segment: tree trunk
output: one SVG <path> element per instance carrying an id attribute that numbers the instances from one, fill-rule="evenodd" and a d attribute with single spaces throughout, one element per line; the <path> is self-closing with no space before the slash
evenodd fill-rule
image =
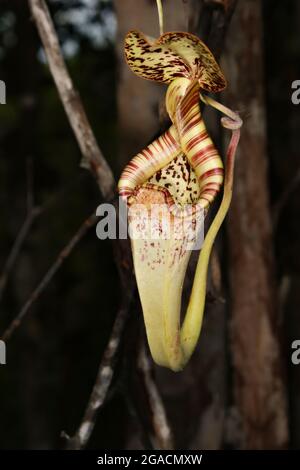
<path id="1" fill-rule="evenodd" d="M 277 290 L 274 280 L 274 261 L 268 189 L 268 162 L 266 150 L 266 129 L 263 85 L 264 81 L 261 9 L 262 3 L 258 0 L 244 2 L 239 2 L 235 13 L 227 42 L 225 73 L 229 81 L 228 91 L 225 96 L 226 104 L 241 111 L 244 122 L 236 167 L 233 201 L 227 223 L 228 234 L 231 299 L 231 348 L 234 366 L 234 395 L 236 410 L 241 424 L 239 447 L 251 449 L 282 448 L 286 446 L 288 439 L 285 386 L 280 355 L 281 351 L 278 328 L 278 305 Z"/>

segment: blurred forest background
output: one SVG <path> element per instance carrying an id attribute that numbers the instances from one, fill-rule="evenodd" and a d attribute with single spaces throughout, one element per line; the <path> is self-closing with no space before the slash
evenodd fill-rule
<path id="1" fill-rule="evenodd" d="M 87 447 L 100 449 L 169 447 L 198 449 L 247 448 L 300 448 L 300 368 L 291 364 L 291 341 L 300 338 L 299 308 L 300 304 L 300 178 L 299 149 L 300 107 L 291 103 L 291 82 L 300 78 L 300 2 L 295 0 L 164 0 L 166 30 L 189 30 L 205 40 L 220 60 L 229 84 L 221 98 L 225 104 L 240 111 L 244 122 L 237 164 L 233 204 L 213 254 L 203 330 L 196 353 L 184 371 L 176 374 L 155 366 L 149 360 L 143 370 L 139 351 L 144 338 L 144 327 L 136 292 L 121 338 L 121 343 L 113 363 L 114 373 L 104 404 L 99 411 L 95 428 Z M 0 0 L 0 77 L 7 85 L 7 104 L 0 106 L 0 204 L 1 210 L 0 241 L 0 337 L 19 312 L 52 263 L 80 226 L 103 200 L 96 183 L 88 171 L 79 167 L 81 155 L 55 87 L 27 1 L 23 0 Z M 7 366 L 0 366 L 0 449 L 52 449 L 65 447 L 62 430 L 72 435 L 78 427 L 95 380 L 99 363 L 107 345 L 120 300 L 120 283 L 111 242 L 98 240 L 93 226 L 65 261 L 7 342 Z M 137 28 L 152 36 L 159 35 L 155 0 L 48 0 L 48 4 L 70 74 L 79 93 L 102 151 L 117 178 L 127 161 L 154 138 L 166 124 L 162 103 L 165 87 L 138 79 L 130 71 L 123 59 L 123 38 L 129 29 Z M 153 412 L 148 382 L 162 398 L 171 433 L 164 441 L 161 422 Z M 219 148 L 225 147 L 217 113 L 204 110 L 208 126 Z M 7 260 L 25 222 L 30 227 L 7 278 Z M 192 277 L 192 265 L 186 281 L 186 298 Z"/>

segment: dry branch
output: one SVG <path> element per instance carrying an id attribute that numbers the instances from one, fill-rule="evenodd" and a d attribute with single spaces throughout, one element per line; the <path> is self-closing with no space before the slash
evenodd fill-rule
<path id="1" fill-rule="evenodd" d="M 50 208 L 59 202 L 69 191 L 74 189 L 74 185 L 81 181 L 83 174 L 80 174 L 79 177 L 73 177 L 72 181 L 49 198 L 44 204 L 38 205 L 34 205 L 34 201 L 32 185 L 32 175 L 29 175 L 28 179 L 27 198 L 27 213 L 24 221 L 23 222 L 6 261 L 0 277 L 0 301 L 1 301 L 10 275 L 16 264 L 18 256 L 19 256 L 27 237 L 36 218 L 45 213 Z"/>
<path id="2" fill-rule="evenodd" d="M 32 306 L 34 302 L 38 299 L 45 289 L 66 258 L 70 255 L 73 250 L 78 243 L 92 226 L 97 222 L 98 218 L 94 213 L 87 219 L 86 219 L 74 236 L 72 238 L 60 253 L 54 263 L 49 269 L 36 288 L 32 293 L 16 317 L 11 323 L 4 333 L 1 339 L 5 341 L 9 340 L 11 336 L 18 327 Z"/>
<path id="3" fill-rule="evenodd" d="M 10 275 L 16 263 L 18 257 L 29 232 L 36 218 L 40 215 L 43 210 L 43 208 L 34 205 L 33 182 L 32 160 L 27 158 L 27 205 L 27 213 L 24 221 L 13 244 L 12 248 L 4 265 L 3 271 L 0 277 L 0 301 L 2 300 L 3 294 L 8 281 Z"/>
<path id="4" fill-rule="evenodd" d="M 115 181 L 111 170 L 102 154 L 90 125 L 79 95 L 74 86 L 68 71 L 62 55 L 58 39 L 46 2 L 43 0 L 29 0 L 30 9 L 44 47 L 50 70 L 54 80 L 66 113 L 81 151 L 83 157 L 82 166 L 89 168 L 97 180 L 100 189 L 105 199 L 110 201 L 114 195 Z"/>
<path id="5" fill-rule="evenodd" d="M 125 297 L 117 314 L 108 344 L 101 360 L 95 383 L 86 407 L 83 418 L 74 436 L 70 437 L 63 431 L 62 435 L 67 441 L 67 449 L 79 450 L 85 447 L 89 440 L 94 428 L 98 412 L 104 404 L 106 398 L 113 378 L 116 358 L 127 317 L 133 296 L 135 286 L 131 285 Z"/>
<path id="6" fill-rule="evenodd" d="M 152 369 L 151 364 L 146 352 L 144 342 L 140 348 L 138 360 L 138 366 L 143 375 L 144 383 L 149 404 L 150 411 L 152 418 L 152 426 L 154 433 L 153 443 L 155 449 L 169 450 L 173 449 L 173 438 L 170 426 L 168 422 L 163 402 L 152 374 Z"/>
<path id="7" fill-rule="evenodd" d="M 110 201 L 115 198 L 115 183 L 112 172 L 99 148 L 79 96 L 73 84 L 62 55 L 58 39 L 46 2 L 42 0 L 28 0 L 31 11 L 43 45 L 50 69 L 66 113 L 83 156 L 82 165 L 90 170 L 96 179 L 100 190 L 105 200 Z M 104 402 L 113 376 L 114 362 L 125 324 L 126 316 L 133 293 L 135 284 L 132 272 L 130 249 L 128 243 L 118 242 L 115 246 L 114 255 L 120 276 L 124 300 L 117 314 L 109 342 L 100 365 L 96 381 L 82 421 L 74 438 L 68 438 L 68 447 L 80 449 L 86 445 L 93 430 L 98 410 Z M 7 337 L 12 333 L 33 303 L 46 286 L 57 270 L 63 259 L 59 257 L 25 305 L 16 319 L 6 333 Z M 92 226 L 96 221 L 96 216 L 92 216 L 85 222 Z M 83 225 L 80 230 L 80 238 L 87 227 Z M 73 249 L 74 238 L 70 243 Z M 70 246 L 66 247 L 68 255 Z M 80 240 L 76 238 L 76 243 Z"/>
<path id="8" fill-rule="evenodd" d="M 32 226 L 34 221 L 42 210 L 38 207 L 34 207 L 29 210 L 12 247 L 11 251 L 4 266 L 4 268 L 0 278 L 0 300 L 1 300 L 10 274 L 15 265 L 16 261 L 24 243 L 29 232 Z"/>

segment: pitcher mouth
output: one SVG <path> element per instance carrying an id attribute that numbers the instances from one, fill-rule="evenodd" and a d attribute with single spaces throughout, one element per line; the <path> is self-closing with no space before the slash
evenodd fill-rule
<path id="1" fill-rule="evenodd" d="M 133 204 L 143 204 L 148 210 L 154 205 L 165 204 L 169 211 L 174 217 L 185 218 L 192 217 L 201 212 L 207 213 L 207 208 L 203 206 L 203 202 L 198 202 L 181 205 L 176 202 L 174 198 L 166 187 L 156 185 L 153 183 L 144 183 L 143 185 L 137 186 L 127 200 L 127 204 L 129 208 L 133 206 Z"/>

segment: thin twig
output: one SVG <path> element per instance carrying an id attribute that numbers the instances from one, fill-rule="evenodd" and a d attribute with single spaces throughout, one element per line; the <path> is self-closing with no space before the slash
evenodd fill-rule
<path id="1" fill-rule="evenodd" d="M 5 341 L 8 341 L 16 329 L 20 324 L 36 300 L 38 299 L 45 289 L 66 258 L 70 255 L 73 250 L 78 243 L 92 226 L 98 221 L 98 217 L 93 213 L 90 217 L 86 219 L 74 236 L 71 239 L 60 253 L 55 261 L 36 288 L 32 293 L 25 304 L 21 309 L 19 313 L 11 323 L 4 333 L 1 339 Z"/>
<path id="2" fill-rule="evenodd" d="M 78 143 L 83 157 L 82 165 L 90 170 L 96 178 L 99 187 L 105 199 L 111 200 L 114 195 L 115 181 L 111 170 L 102 154 L 90 125 L 79 95 L 75 89 L 62 55 L 58 39 L 46 2 L 43 0 L 28 0 L 31 11 L 42 42 L 49 65 L 50 70 L 54 80 L 66 113 Z"/>
<path id="3" fill-rule="evenodd" d="M 152 369 L 151 364 L 146 352 L 144 341 L 140 348 L 138 361 L 138 365 L 143 375 L 145 385 L 150 408 L 152 415 L 152 423 L 154 434 L 154 449 L 170 450 L 173 449 L 173 439 L 171 429 L 167 419 L 166 413 L 162 399 L 160 395 L 156 384 L 152 375 Z"/>
<path id="4" fill-rule="evenodd" d="M 43 208 L 34 206 L 33 174 L 32 161 L 31 157 L 28 157 L 26 163 L 27 196 L 26 194 L 27 202 L 26 200 L 27 213 L 25 219 L 13 244 L 12 248 L 4 265 L 3 271 L 0 277 L 0 301 L 2 300 L 3 294 L 8 281 L 9 277 L 16 262 L 19 254 L 35 219 L 41 214 Z"/>
<path id="5" fill-rule="evenodd" d="M 33 161 L 31 156 L 28 156 L 26 160 L 26 170 L 27 190 L 27 213 L 30 213 L 34 206 L 34 188 L 33 167 Z"/>
<path id="6" fill-rule="evenodd" d="M 103 405 L 107 396 L 113 377 L 114 373 L 116 357 L 119 347 L 123 331 L 126 321 L 133 296 L 134 290 L 134 284 L 128 286 L 129 288 L 127 293 L 117 314 L 108 344 L 105 351 L 98 370 L 97 377 L 82 419 L 81 423 L 74 436 L 70 437 L 63 431 L 62 435 L 67 441 L 67 448 L 72 449 L 79 450 L 85 447 L 93 431 L 95 425 L 97 414 Z"/>
<path id="7" fill-rule="evenodd" d="M 44 0 L 28 0 L 33 17 L 43 44 L 51 73 L 53 77 L 67 115 L 83 156 L 83 166 L 88 167 L 95 177 L 105 200 L 113 200 L 115 193 L 115 182 L 111 171 L 99 148 L 78 94 L 75 90 L 62 56 L 57 35 L 46 4 Z M 112 380 L 114 361 L 125 324 L 126 314 L 128 308 L 127 303 L 133 294 L 135 283 L 132 275 L 130 251 L 129 245 L 119 240 L 115 245 L 114 255 L 120 276 L 123 296 L 126 299 L 117 316 L 108 346 L 100 365 L 95 385 L 81 424 L 74 438 L 68 438 L 68 448 L 81 448 L 88 442 L 95 424 L 97 412 L 103 403 Z M 49 271 L 34 294 L 38 296 L 48 282 L 49 274 L 52 277 L 58 268 L 55 264 Z M 34 302 L 30 298 L 17 318 L 23 317 Z"/>
<path id="8" fill-rule="evenodd" d="M 157 6 L 158 15 L 159 21 L 159 27 L 160 35 L 163 35 L 164 29 L 164 18 L 163 11 L 162 0 L 156 0 Z"/>
<path id="9" fill-rule="evenodd" d="M 108 393 L 113 378 L 116 359 L 131 303 L 133 299 L 136 287 L 135 279 L 133 274 L 132 261 L 130 246 L 127 239 L 118 239 L 113 244 L 113 252 L 120 279 L 121 289 L 121 304 L 115 319 L 110 338 L 102 359 L 99 366 L 97 376 L 80 424 L 75 434 L 71 437 L 63 430 L 62 435 L 66 440 L 68 449 L 76 449 L 80 450 L 86 446 L 94 429 L 98 412 L 102 408 Z M 114 201 L 116 210 L 117 220 L 122 224 L 122 219 L 119 215 L 119 209 L 116 201 Z"/>
<path id="10" fill-rule="evenodd" d="M 29 161 L 27 169 L 27 214 L 24 221 L 14 242 L 12 248 L 6 261 L 1 275 L 0 276 L 0 301 L 2 300 L 5 288 L 6 288 L 9 277 L 16 263 L 18 257 L 34 222 L 40 215 L 45 213 L 50 208 L 64 197 L 68 191 L 74 188 L 74 185 L 78 184 L 82 179 L 83 174 L 73 178 L 71 182 L 52 196 L 43 204 L 38 206 L 34 206 L 34 198 L 31 167 Z"/>
<path id="11" fill-rule="evenodd" d="M 41 212 L 41 208 L 37 207 L 33 207 L 27 214 L 13 245 L 6 262 L 2 273 L 0 277 L 0 301 L 1 301 L 9 276 L 15 264 L 22 247 L 30 230 L 32 226 L 34 221 Z"/>

